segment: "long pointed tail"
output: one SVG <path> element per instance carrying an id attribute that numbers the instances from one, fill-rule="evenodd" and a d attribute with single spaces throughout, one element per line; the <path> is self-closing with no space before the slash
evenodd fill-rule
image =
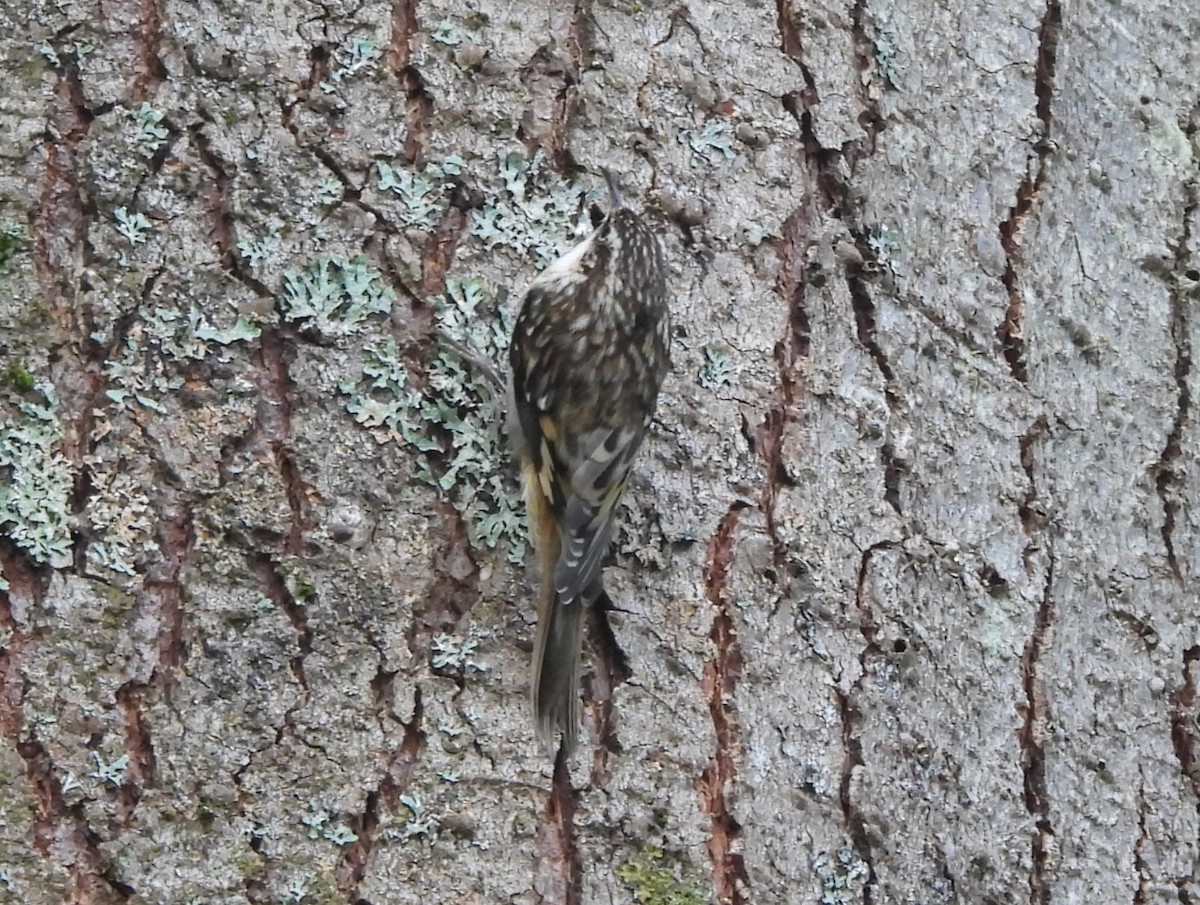
<path id="1" fill-rule="evenodd" d="M 560 603 L 550 581 L 544 581 L 539 606 L 539 618 L 533 660 L 532 691 L 537 732 L 543 745 L 552 756 L 556 751 L 556 733 L 561 730 L 563 750 L 569 755 L 576 747 L 581 713 L 579 679 L 581 646 L 585 603 L 577 598 L 566 604 Z"/>

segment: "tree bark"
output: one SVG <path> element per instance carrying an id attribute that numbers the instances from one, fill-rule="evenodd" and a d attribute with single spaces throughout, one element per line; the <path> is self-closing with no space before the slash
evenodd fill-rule
<path id="1" fill-rule="evenodd" d="M 0 903 L 816 902 L 941 903 L 1193 902 L 1200 900 L 1200 464 L 1193 351 L 1200 342 L 1200 104 L 1196 81 L 1200 12 L 1186 4 L 1040 0 L 1034 3 L 576 3 L 439 0 L 350 3 L 18 2 L 0 11 L 0 351 L 0 570 Z M 556 765 L 535 742 L 527 696 L 533 593 L 494 377 L 519 292 L 603 197 L 604 166 L 661 235 L 675 282 L 673 370 L 629 492 L 606 581 L 616 609 L 589 617 L 582 751 Z"/>

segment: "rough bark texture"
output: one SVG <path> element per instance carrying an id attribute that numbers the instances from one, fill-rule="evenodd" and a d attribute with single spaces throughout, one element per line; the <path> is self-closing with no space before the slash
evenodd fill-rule
<path id="1" fill-rule="evenodd" d="M 100 0 L 94 3 L 17 0 L 0 9 L 0 348 L 4 361 L 0 474 L 26 494 L 0 514 L 0 903 L 820 902 L 921 903 L 1200 902 L 1200 420 L 1197 416 L 1200 258 L 1200 12 L 1165 2 L 625 2 Z M 515 489 L 499 455 L 456 468 L 465 402 L 438 367 L 446 303 L 472 277 L 503 308 L 568 233 L 551 209 L 503 222 L 524 201 L 580 202 L 606 164 L 661 232 L 677 285 L 675 361 L 607 575 L 616 610 L 589 621 L 588 744 L 571 763 L 551 764 L 531 734 L 526 685 L 533 612 L 518 547 L 480 542 L 479 519 Z M 459 363 L 482 428 L 498 430 L 478 363 Z M 296 287 L 311 267 L 327 308 L 305 312 Z M 410 390 L 439 410 L 402 425 Z M 385 350 L 408 383 L 378 377 Z M 469 318 L 474 329 L 499 317 L 486 303 Z"/>

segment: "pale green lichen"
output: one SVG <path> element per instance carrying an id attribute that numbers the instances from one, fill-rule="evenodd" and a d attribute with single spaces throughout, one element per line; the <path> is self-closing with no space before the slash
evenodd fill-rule
<path id="1" fill-rule="evenodd" d="M 437 42 L 449 46 L 454 46 L 459 44 L 463 41 L 461 35 L 457 28 L 448 19 L 440 22 L 436 29 L 431 33 L 431 39 Z"/>
<path id="2" fill-rule="evenodd" d="M 617 868 L 616 874 L 629 888 L 639 905 L 703 905 L 708 900 L 700 891 L 696 883 L 687 881 L 678 876 L 668 865 L 663 851 L 647 845 L 638 855 L 625 862 Z"/>
<path id="3" fill-rule="evenodd" d="M 861 894 L 859 890 L 865 883 L 869 875 L 869 868 L 849 844 L 841 846 L 836 853 L 821 852 L 814 858 L 813 868 L 822 885 L 822 905 L 843 905 L 859 901 Z"/>
<path id="4" fill-rule="evenodd" d="M 60 53 L 70 55 L 77 66 L 82 67 L 86 57 L 95 51 L 95 45 L 87 41 L 76 41 L 69 44 L 62 44 L 60 51 L 48 44 L 44 44 L 39 47 L 39 51 L 46 60 L 56 67 L 60 67 L 62 63 Z"/>
<path id="5" fill-rule="evenodd" d="M 161 124 L 166 116 L 164 112 L 153 108 L 150 104 L 143 102 L 132 114 L 135 124 L 135 141 L 149 152 L 157 150 L 169 135 L 169 129 Z"/>
<path id="6" fill-rule="evenodd" d="M 295 903 L 301 903 L 309 894 L 309 877 L 298 876 L 291 879 L 285 890 L 288 896 L 288 900 Z"/>
<path id="7" fill-rule="evenodd" d="M 482 240 L 489 250 L 497 246 L 507 247 L 522 255 L 532 254 L 539 269 L 545 267 L 565 251 L 589 196 L 588 189 L 567 183 L 547 165 L 546 157 L 539 151 L 530 161 L 519 153 L 499 153 L 499 174 L 504 184 L 503 192 L 472 212 L 471 234 Z"/>
<path id="8" fill-rule="evenodd" d="M 289 271 L 284 274 L 284 290 L 281 308 L 284 319 L 303 322 L 324 337 L 334 337 L 356 333 L 372 314 L 389 314 L 396 295 L 364 258 L 348 259 L 337 254 L 319 257 L 303 271 Z"/>
<path id="9" fill-rule="evenodd" d="M 139 212 L 130 213 L 125 207 L 115 209 L 113 215 L 117 223 L 117 232 L 126 238 L 132 245 L 137 246 L 145 243 L 152 226 L 149 220 Z"/>
<path id="10" fill-rule="evenodd" d="M 332 94 L 336 92 L 340 83 L 358 74 L 374 72 L 382 55 L 373 36 L 355 36 L 333 53 L 336 65 L 327 80 L 320 82 L 321 90 L 328 94 Z"/>
<path id="11" fill-rule="evenodd" d="M 878 266 L 893 269 L 895 261 L 901 248 L 901 237 L 900 233 L 880 224 L 872 230 L 867 239 L 867 243 L 874 253 Z"/>
<path id="12" fill-rule="evenodd" d="M 325 829 L 322 834 L 325 839 L 332 842 L 337 845 L 342 846 L 358 841 L 359 837 L 347 826 L 342 823 L 331 828 Z"/>
<path id="13" fill-rule="evenodd" d="M 988 598 L 988 602 L 978 623 L 977 636 L 980 647 L 985 656 L 1010 661 L 1019 659 L 1022 654 L 1022 648 L 1018 641 L 1022 614 L 1012 609 L 1002 598 Z"/>
<path id="14" fill-rule="evenodd" d="M 755 249 L 769 238 L 774 238 L 778 235 L 776 230 L 761 223 L 756 221 L 747 221 L 743 226 L 742 234 L 745 240 L 746 244 Z"/>
<path id="15" fill-rule="evenodd" d="M 0 221 L 0 276 L 7 275 L 12 272 L 12 262 L 15 255 L 29 244 L 24 230 L 19 223 L 12 221 Z"/>
<path id="16" fill-rule="evenodd" d="M 697 130 L 687 130 L 680 133 L 679 140 L 687 144 L 691 151 L 694 159 L 703 159 L 711 165 L 720 161 L 713 156 L 716 154 L 725 159 L 733 159 L 736 155 L 733 149 L 734 129 L 727 120 L 711 117 Z"/>
<path id="17" fill-rule="evenodd" d="M 474 660 L 473 655 L 479 644 L 479 638 L 469 634 L 465 636 L 440 633 L 431 638 L 431 665 L 433 669 L 463 674 L 471 670 L 482 672 L 486 670 L 484 666 Z"/>
<path id="18" fill-rule="evenodd" d="M 886 86 L 893 89 L 898 89 L 900 85 L 901 64 L 898 58 L 898 42 L 895 28 L 886 14 L 880 14 L 876 23 L 874 40 L 875 58 L 878 70 Z"/>
<path id="19" fill-rule="evenodd" d="M 412 384 L 391 338 L 366 346 L 361 379 L 342 383 L 339 389 L 350 398 L 345 407 L 362 426 L 369 428 L 379 442 L 396 442 L 422 454 L 417 457 L 417 477 L 447 493 L 466 523 L 469 540 L 475 547 L 495 548 L 504 540 L 511 561 L 521 562 L 527 545 L 524 522 L 517 499 L 504 478 L 507 454 L 500 432 L 500 410 L 492 390 L 455 349 L 439 346 L 428 365 L 426 387 L 417 390 Z M 488 296 L 480 281 L 450 279 L 445 296 L 435 303 L 435 325 L 439 333 L 479 357 L 494 362 L 502 360 L 510 328 L 506 309 Z"/>
<path id="20" fill-rule="evenodd" d="M 161 414 L 166 410 L 158 398 L 176 392 L 183 384 L 183 377 L 167 368 L 170 359 L 201 360 L 233 343 L 253 340 L 261 335 L 261 327 L 239 313 L 228 327 L 218 327 L 209 319 L 209 315 L 193 305 L 185 312 L 169 306 L 141 306 L 128 332 L 120 357 L 111 359 L 105 367 L 107 388 L 105 395 L 116 404 L 118 410 L 127 410 L 134 402 Z M 94 334 L 93 338 L 100 342 L 109 339 L 105 334 Z"/>
<path id="21" fill-rule="evenodd" d="M 130 760 L 128 754 L 123 754 L 111 762 L 105 762 L 98 753 L 92 751 L 91 755 L 96 764 L 96 770 L 87 775 L 115 787 L 123 785 Z"/>
<path id="22" fill-rule="evenodd" d="M 455 177 L 461 174 L 464 161 L 453 155 L 439 164 L 428 164 L 423 171 L 417 172 L 381 161 L 377 163 L 378 187 L 381 191 L 389 192 L 398 197 L 402 205 L 399 216 L 406 226 L 430 230 L 450 205 L 450 191 Z"/>
<path id="23" fill-rule="evenodd" d="M 315 801 L 309 801 L 309 812 L 300 816 L 300 822 L 307 827 L 307 834 L 310 839 L 322 838 L 341 846 L 357 841 L 359 837 L 345 824 L 333 824 L 330 813 L 326 810 L 319 807 Z"/>
<path id="24" fill-rule="evenodd" d="M 711 344 L 703 348 L 705 362 L 698 375 L 699 384 L 707 389 L 715 389 L 720 386 L 730 384 L 733 370 L 733 363 L 730 356 Z"/>
<path id="25" fill-rule="evenodd" d="M 57 413 L 58 399 L 53 386 L 47 382 L 35 385 L 34 391 L 41 399 L 16 398 L 8 400 L 15 405 L 15 414 L 0 421 L 0 473 L 8 479 L 0 482 L 0 530 L 36 561 L 60 568 L 71 563 L 69 497 L 73 482 L 71 468 L 60 450 L 64 430 Z"/>
<path id="26" fill-rule="evenodd" d="M 399 801 L 409 809 L 411 816 L 398 833 L 391 831 L 387 835 L 404 839 L 423 837 L 431 844 L 436 843 L 440 829 L 440 820 L 435 816 L 428 812 L 420 797 L 419 793 L 415 792 L 411 794 L 406 793 L 399 796 Z"/>
<path id="27" fill-rule="evenodd" d="M 318 204 L 325 205 L 330 205 L 340 201 L 344 193 L 344 188 L 342 183 L 334 176 L 327 176 L 318 184 L 315 193 Z"/>
<path id="28" fill-rule="evenodd" d="M 259 237 L 244 237 L 238 240 L 237 246 L 242 258 L 253 268 L 257 268 L 267 257 L 278 250 L 280 246 L 280 239 L 276 233 Z"/>
<path id="29" fill-rule="evenodd" d="M 257 339 L 262 327 L 243 316 L 206 312 L 192 304 L 186 311 L 167 306 L 144 305 L 137 309 L 122 343 L 104 367 L 105 396 L 111 404 L 95 411 L 92 438 L 98 442 L 113 431 L 113 416 L 142 409 L 164 415 L 168 410 L 166 402 L 184 385 L 185 375 L 176 362 L 228 357 L 228 346 Z M 86 552 L 89 567 L 133 578 L 137 575 L 136 563 L 147 550 L 154 548 L 152 507 L 143 482 L 119 462 L 109 462 L 99 455 L 87 460 L 93 486 L 83 518 L 88 522 L 90 542 Z M 110 344 L 111 336 L 97 331 L 95 341 Z M 229 326 L 217 326 L 212 320 L 224 320 Z M 228 303 L 231 314 L 236 305 Z"/>
<path id="30" fill-rule="evenodd" d="M 236 342 L 244 342 L 254 340 L 260 337 L 262 332 L 261 326 L 240 313 L 236 318 L 233 324 L 226 328 L 218 328 L 212 325 L 201 315 L 193 309 L 192 313 L 196 315 L 197 321 L 192 327 L 195 337 L 201 341 L 210 342 L 223 346 L 230 345 Z"/>
<path id="31" fill-rule="evenodd" d="M 422 408 L 424 401 L 423 393 L 408 387 L 408 375 L 404 364 L 399 359 L 395 340 L 390 338 L 365 347 L 361 381 L 346 381 L 338 388 L 351 399 L 345 406 L 358 423 L 370 429 L 380 442 L 392 441 L 410 445 L 422 452 L 441 451 L 441 445 L 424 431 Z M 367 385 L 364 391 L 359 385 L 363 380 Z"/>
<path id="32" fill-rule="evenodd" d="M 93 491 L 85 514 L 91 527 L 89 534 L 96 538 L 88 547 L 87 554 L 90 565 L 132 577 L 136 575 L 136 562 L 139 556 L 155 547 L 153 535 L 154 519 L 150 502 L 144 491 L 144 483 L 124 471 L 106 468 L 99 461 L 92 466 Z"/>
<path id="33" fill-rule="evenodd" d="M 323 829 L 330 819 L 329 812 L 319 807 L 314 801 L 309 801 L 309 812 L 301 815 L 299 819 L 302 824 L 307 827 L 307 834 L 310 839 L 318 839 L 322 835 Z"/>

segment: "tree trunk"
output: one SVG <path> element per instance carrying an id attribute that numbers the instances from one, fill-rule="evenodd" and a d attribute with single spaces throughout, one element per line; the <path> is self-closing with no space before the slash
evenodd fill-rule
<path id="1" fill-rule="evenodd" d="M 1200 467 L 1196 418 L 1200 209 L 1199 11 L 1191 4 L 1066 2 L 958 4 L 578 2 L 251 3 L 104 0 L 96 5 L 21 1 L 1 12 L 0 185 L 0 533 L 0 903 L 79 903 L 1005 903 L 1200 902 L 1200 623 Z M 604 202 L 603 166 L 661 234 L 675 285 L 673 369 L 628 495 L 606 580 L 616 610 L 589 617 L 584 746 L 557 766 L 534 740 L 527 690 L 534 587 L 495 379 L 520 291 Z"/>

